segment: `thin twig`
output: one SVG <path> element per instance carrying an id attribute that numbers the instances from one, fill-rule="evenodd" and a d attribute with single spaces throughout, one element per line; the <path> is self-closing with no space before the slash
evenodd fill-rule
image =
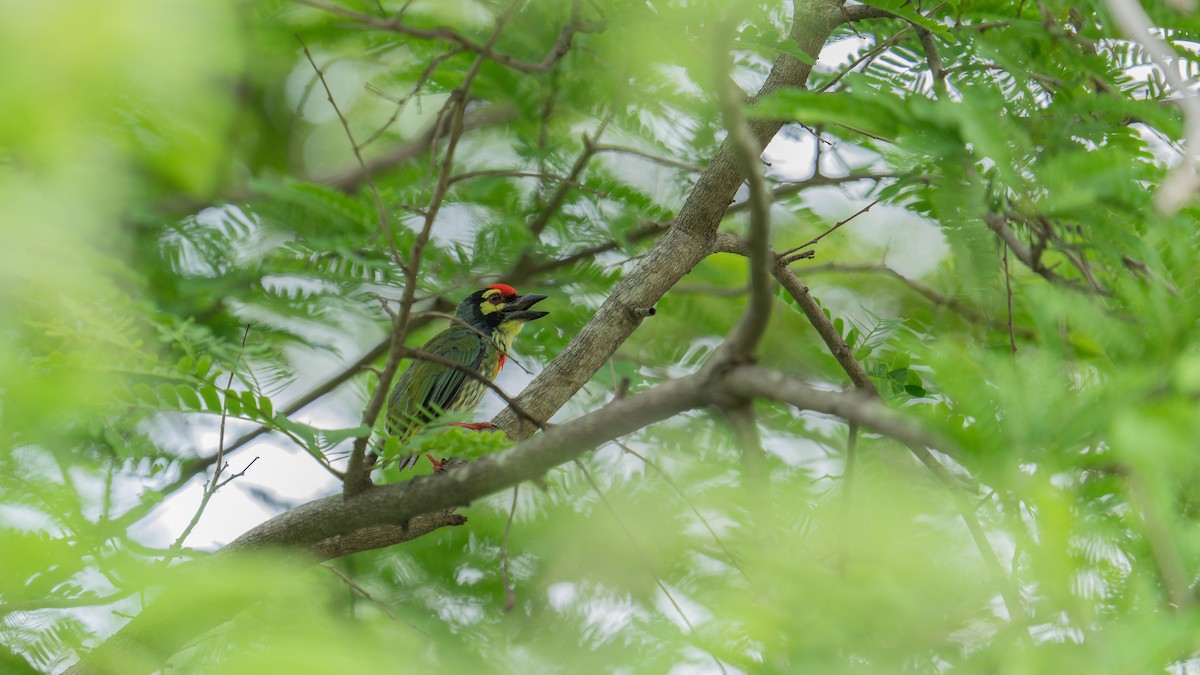
<path id="1" fill-rule="evenodd" d="M 788 260 L 787 257 L 797 252 L 814 245 L 830 234 L 856 218 L 868 212 L 873 207 L 880 202 L 882 198 L 878 198 L 868 204 L 850 216 L 843 220 L 836 223 L 828 229 L 814 238 L 800 245 L 787 250 L 778 255 L 784 259 L 782 264 L 789 264 L 794 261 Z"/>
<path id="2" fill-rule="evenodd" d="M 1080 291 L 1087 292 L 1092 290 L 1075 280 L 1063 277 L 1044 265 L 1041 261 L 1040 255 L 1021 241 L 1007 224 L 1005 217 L 995 213 L 986 213 L 984 219 L 989 228 L 993 230 L 1008 247 L 1020 262 L 1039 275 L 1054 283 Z"/>
<path id="3" fill-rule="evenodd" d="M 557 182 L 567 187 L 591 193 L 603 197 L 603 193 L 564 177 L 549 173 L 502 169 L 486 169 L 456 174 L 449 179 L 451 184 L 483 177 L 502 177 L 535 178 L 542 180 Z"/>
<path id="4" fill-rule="evenodd" d="M 732 57 L 727 49 L 728 43 L 718 40 L 720 48 L 718 86 L 723 119 L 748 185 L 750 210 L 750 222 L 747 230 L 750 299 L 743 314 L 713 358 L 723 360 L 738 360 L 750 358 L 766 329 L 774 302 L 771 290 L 770 269 L 775 262 L 769 243 L 772 196 L 763 174 L 761 158 L 761 147 L 753 134 L 744 114 L 745 94 L 730 77 L 733 67 Z"/>
<path id="5" fill-rule="evenodd" d="M 859 436 L 858 424 L 849 421 L 848 428 L 845 466 L 843 474 L 843 506 L 846 522 L 843 526 L 847 532 L 854 528 L 850 521 L 853 511 L 853 491 L 857 461 L 857 447 Z"/>
<path id="6" fill-rule="evenodd" d="M 237 359 L 231 368 L 226 382 L 225 393 L 226 399 L 223 403 L 219 429 L 219 440 L 213 474 L 202 495 L 200 503 L 192 518 L 178 537 L 165 553 L 162 561 L 164 565 L 170 562 L 182 548 L 184 542 L 197 525 L 212 497 L 218 489 L 229 481 L 219 482 L 222 471 L 228 466 L 224 461 L 224 443 L 228 410 L 227 400 L 237 368 L 237 363 L 241 360 L 252 324 L 247 323 L 244 330 Z M 244 469 L 236 475 L 230 479 L 246 473 Z"/>
<path id="7" fill-rule="evenodd" d="M 385 235 L 393 261 L 401 271 L 406 271 L 406 267 L 395 244 L 393 233 L 387 222 L 387 212 L 384 206 L 377 187 L 371 175 L 363 158 L 359 144 L 355 140 L 348 121 L 337 104 L 328 85 L 323 72 L 317 65 L 306 44 L 300 36 L 296 35 L 297 40 L 301 46 L 306 58 L 316 74 L 326 93 L 328 101 L 335 112 L 341 124 L 372 195 L 378 221 L 379 231 Z"/>
<path id="8" fill-rule="evenodd" d="M 883 180 L 899 178 L 898 174 L 884 173 L 866 173 L 834 177 L 821 174 L 817 174 L 805 179 L 785 182 L 774 188 L 771 193 L 773 201 L 778 201 L 811 188 L 834 186 L 865 180 L 881 181 Z M 726 210 L 726 214 L 737 213 L 748 209 L 750 205 L 749 201 L 742 201 L 730 205 Z M 918 180 L 927 179 L 922 175 Z"/>
<path id="9" fill-rule="evenodd" d="M 632 147 L 609 144 L 594 144 L 594 153 L 609 152 L 627 154 L 643 158 L 655 163 L 692 172 L 698 172 L 703 171 L 704 167 L 694 164 L 652 154 Z"/>
<path id="10" fill-rule="evenodd" d="M 361 143 L 359 147 L 366 147 L 382 136 L 391 125 L 395 123 L 407 103 L 417 95 L 440 64 L 464 51 L 460 48 L 452 48 L 430 60 L 408 93 L 398 99 L 394 100 L 395 108 L 389 119 L 378 129 Z M 362 168 L 365 175 L 369 175 L 369 171 L 363 163 Z"/>

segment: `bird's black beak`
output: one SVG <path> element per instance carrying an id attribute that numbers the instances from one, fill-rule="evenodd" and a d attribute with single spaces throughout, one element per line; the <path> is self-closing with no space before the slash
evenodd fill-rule
<path id="1" fill-rule="evenodd" d="M 502 311 L 505 316 L 505 320 L 511 320 L 532 321 L 547 316 L 550 312 L 540 311 L 530 311 L 529 308 L 541 301 L 546 299 L 549 296 L 537 294 L 526 294 L 518 297 L 506 303 Z"/>

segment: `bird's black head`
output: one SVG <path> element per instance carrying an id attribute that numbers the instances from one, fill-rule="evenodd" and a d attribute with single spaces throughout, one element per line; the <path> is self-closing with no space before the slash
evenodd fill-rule
<path id="1" fill-rule="evenodd" d="M 521 295 L 515 288 L 506 284 L 497 283 L 470 295 L 461 302 L 457 310 L 458 318 L 488 334 L 498 331 L 510 338 L 520 331 L 526 323 L 547 316 L 548 312 L 530 310 L 533 305 L 545 299 L 546 295 L 532 294 Z"/>

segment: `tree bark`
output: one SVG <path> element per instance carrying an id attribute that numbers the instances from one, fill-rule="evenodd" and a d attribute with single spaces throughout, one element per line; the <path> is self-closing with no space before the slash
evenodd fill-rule
<path id="1" fill-rule="evenodd" d="M 545 421 L 558 411 L 610 358 L 646 317 L 636 310 L 654 306 L 665 293 L 711 252 L 718 228 L 731 201 L 745 178 L 734 143 L 727 137 L 700 176 L 670 228 L 627 277 L 620 282 L 595 315 L 556 358 L 530 383 L 516 401 L 534 416 Z M 848 20 L 837 0 L 796 0 L 789 38 L 815 61 L 835 27 Z M 754 101 L 781 88 L 805 86 L 812 66 L 784 53 L 777 59 Z M 493 422 L 514 438 L 523 440 L 537 430 L 534 425 L 522 421 L 510 407 L 495 417 Z M 781 120 L 750 119 L 750 128 L 761 152 L 784 124 Z"/>

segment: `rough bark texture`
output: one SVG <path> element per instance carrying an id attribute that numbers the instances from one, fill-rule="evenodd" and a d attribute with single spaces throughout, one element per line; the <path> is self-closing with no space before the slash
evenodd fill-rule
<path id="1" fill-rule="evenodd" d="M 538 419 L 548 419 L 591 379 L 641 323 L 644 317 L 633 310 L 654 306 L 665 293 L 710 253 L 721 221 L 744 177 L 733 142 L 726 139 L 697 181 L 670 229 L 619 284 L 597 313 L 563 351 L 531 383 L 516 400 Z M 798 0 L 795 4 L 793 23 L 789 38 L 815 60 L 835 27 L 846 20 L 838 2 L 831 0 Z M 755 100 L 784 87 L 804 87 L 812 67 L 786 54 L 777 59 Z M 517 439 L 526 438 L 536 430 L 533 424 L 523 423 L 511 409 L 505 409 L 492 422 Z M 761 151 L 783 125 L 783 121 L 754 119 L 749 125 Z"/>

